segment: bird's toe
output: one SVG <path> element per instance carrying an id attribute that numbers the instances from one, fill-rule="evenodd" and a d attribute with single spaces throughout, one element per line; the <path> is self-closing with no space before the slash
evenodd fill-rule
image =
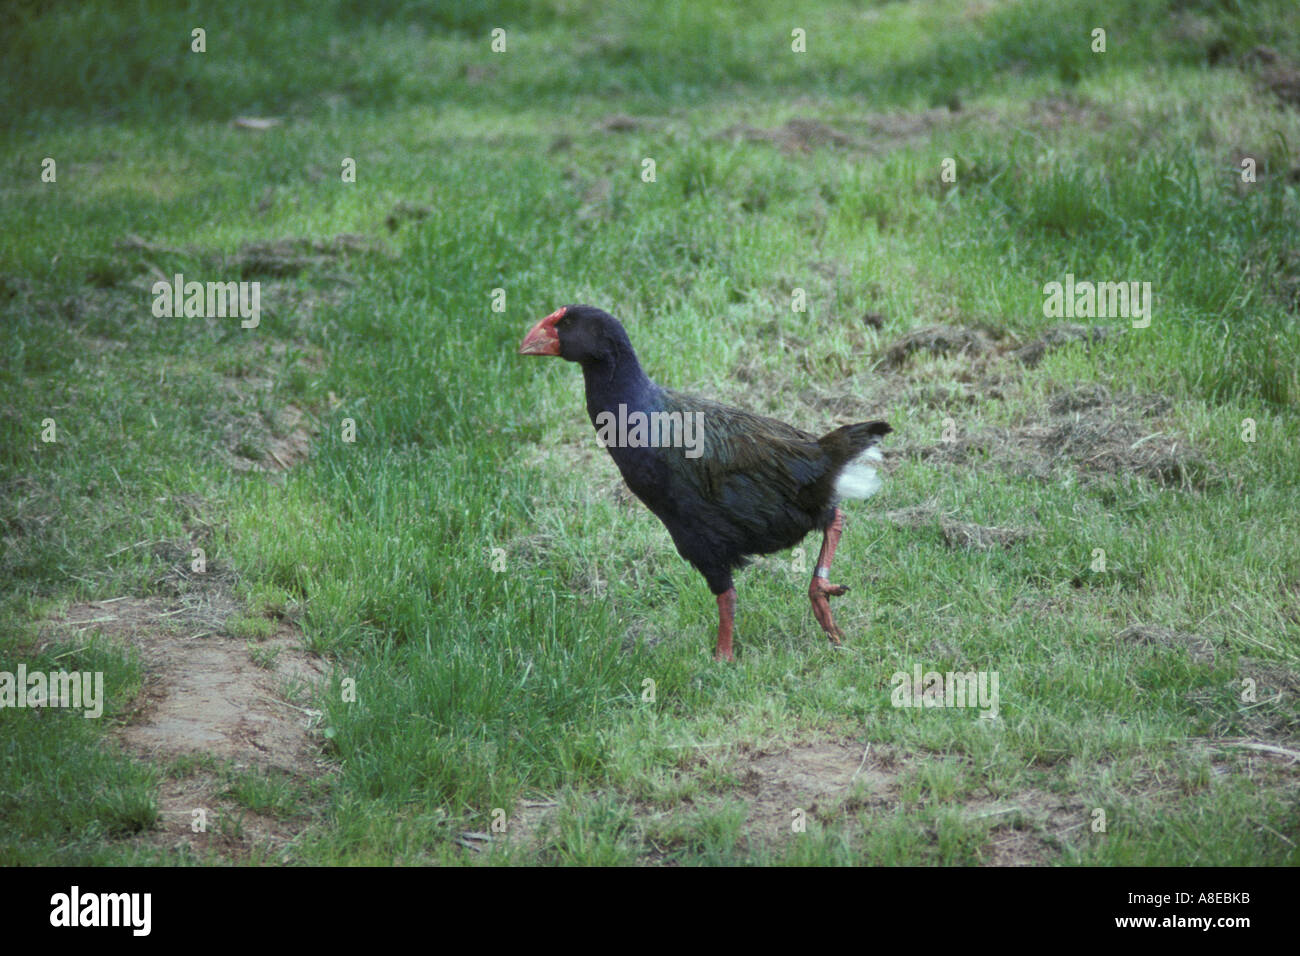
<path id="1" fill-rule="evenodd" d="M 850 590 L 849 586 L 832 584 L 820 578 L 816 578 L 810 586 L 809 591 L 809 597 L 815 603 L 822 599 L 835 596 L 842 596 Z"/>

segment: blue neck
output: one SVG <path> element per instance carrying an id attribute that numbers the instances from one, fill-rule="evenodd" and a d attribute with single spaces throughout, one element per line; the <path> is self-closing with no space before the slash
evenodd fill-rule
<path id="1" fill-rule="evenodd" d="M 659 407 L 659 387 L 646 376 L 629 344 L 626 348 L 617 348 L 598 359 L 582 365 L 588 414 L 594 426 L 597 414 L 606 411 L 617 414 L 619 404 L 625 405 L 628 411 L 653 411 Z"/>

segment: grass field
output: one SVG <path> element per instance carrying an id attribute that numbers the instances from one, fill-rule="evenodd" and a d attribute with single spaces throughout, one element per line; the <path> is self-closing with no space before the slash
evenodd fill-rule
<path id="1" fill-rule="evenodd" d="M 102 672 L 105 713 L 0 706 L 0 863 L 1290 865 L 1300 862 L 1300 456 L 1300 8 L 1287 0 L 861 2 L 700 4 L 330 2 L 291 4 L 267 21 L 264 5 L 141 2 L 10 6 L 0 17 L 6 81 L 0 89 L 0 670 Z M 593 440 L 576 367 L 514 354 L 528 325 L 573 301 L 600 305 L 622 318 L 652 378 L 818 431 L 876 417 L 891 422 L 884 492 L 849 509 L 835 577 L 853 590 L 834 605 L 848 648 L 830 649 L 805 599 L 814 548 L 763 557 L 738 577 L 737 664 L 713 662 L 714 598 Z M 260 282 L 261 319 L 155 317 L 154 283 L 185 279 Z M 998 717 L 964 707 L 894 707 L 895 673 L 997 672 Z M 1045 315 L 1046 284 L 1081 281 L 1150 283 L 1151 320 Z"/>

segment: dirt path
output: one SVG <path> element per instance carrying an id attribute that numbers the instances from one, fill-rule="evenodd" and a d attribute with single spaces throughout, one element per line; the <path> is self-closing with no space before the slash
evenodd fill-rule
<path id="1" fill-rule="evenodd" d="M 138 652 L 145 678 L 131 718 L 114 734 L 128 752 L 161 770 L 158 824 L 139 839 L 149 843 L 242 858 L 257 849 L 274 854 L 301 829 L 284 813 L 256 813 L 232 799 L 232 787 L 242 774 L 301 781 L 330 772 L 313 729 L 320 713 L 310 707 L 311 688 L 326 676 L 324 661 L 304 650 L 298 629 L 283 621 L 269 638 L 251 644 L 226 632 L 225 623 L 236 606 L 222 583 L 211 584 L 173 599 L 129 597 L 74 605 L 52 623 L 52 636 L 61 638 L 94 633 Z M 202 810 L 205 829 L 194 830 L 195 810 Z"/>

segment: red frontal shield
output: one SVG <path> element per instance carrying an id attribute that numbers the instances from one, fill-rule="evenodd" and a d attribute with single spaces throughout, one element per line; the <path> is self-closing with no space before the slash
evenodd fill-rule
<path id="1" fill-rule="evenodd" d="M 535 355 L 560 356 L 560 345 L 558 334 L 555 329 L 555 324 L 564 314 L 565 310 L 561 308 L 537 322 L 529 331 L 519 346 L 518 354 L 525 355 Z"/>

